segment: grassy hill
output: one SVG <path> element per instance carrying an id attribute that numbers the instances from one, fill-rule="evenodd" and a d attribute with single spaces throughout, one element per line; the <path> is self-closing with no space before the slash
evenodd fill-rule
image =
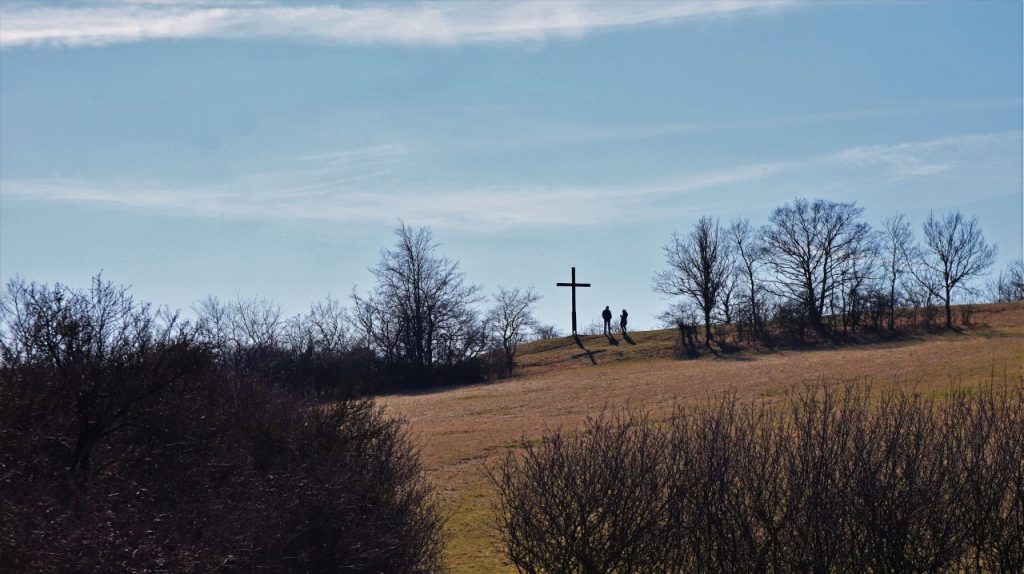
<path id="1" fill-rule="evenodd" d="M 924 392 L 942 393 L 951 386 L 1024 377 L 1024 303 L 980 306 L 972 327 L 961 332 L 917 336 L 890 342 L 822 346 L 798 350 L 752 351 L 687 360 L 673 358 L 676 331 L 664 330 L 632 333 L 630 342 L 617 335 L 615 345 L 603 336 L 583 336 L 584 351 L 570 338 L 535 342 L 522 347 L 520 361 L 524 368 L 518 377 L 501 381 L 418 394 L 396 395 L 382 399 L 391 412 L 407 417 L 430 478 L 441 494 L 448 517 L 448 563 L 454 572 L 496 572 L 512 570 L 505 562 L 491 520 L 492 491 L 483 471 L 523 437 L 530 439 L 541 436 L 546 429 L 562 426 L 570 428 L 603 409 L 626 405 L 641 406 L 655 413 L 666 412 L 678 403 L 692 403 L 728 390 L 750 398 L 777 396 L 796 385 L 824 380 L 913 386 Z"/>

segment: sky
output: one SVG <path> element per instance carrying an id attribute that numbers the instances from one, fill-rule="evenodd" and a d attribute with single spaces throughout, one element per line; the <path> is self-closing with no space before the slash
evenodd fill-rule
<path id="1" fill-rule="evenodd" d="M 330 293 L 341 298 L 372 287 L 372 268 L 399 222 L 431 226 L 441 253 L 459 262 L 468 279 L 490 293 L 498 286 L 533 286 L 540 295 L 537 318 L 569 331 L 569 292 L 554 283 L 568 280 L 571 266 L 594 287 L 578 290 L 580 324 L 597 322 L 603 306 L 628 310 L 633 328 L 654 328 L 669 302 L 651 290 L 651 275 L 665 267 L 662 249 L 674 231 L 686 234 L 700 215 L 763 224 L 772 208 L 801 197 L 857 202 L 872 225 L 902 211 L 918 229 L 928 214 L 956 209 L 979 219 L 986 238 L 999 246 L 996 272 L 1022 253 L 1022 3 L 1018 1 L 936 2 L 576 2 L 326 3 L 269 1 L 21 2 L 0 2 L 0 277 L 83 286 L 98 272 L 142 299 L 184 310 L 205 296 L 270 298 L 291 315 Z"/>

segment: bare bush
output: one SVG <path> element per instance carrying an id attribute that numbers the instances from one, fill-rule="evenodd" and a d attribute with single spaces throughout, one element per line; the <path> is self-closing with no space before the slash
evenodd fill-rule
<path id="1" fill-rule="evenodd" d="M 415 453 L 400 424 L 369 401 L 344 401 L 328 406 L 316 406 L 225 369 L 188 326 L 131 298 L 125 289 L 96 279 L 88 291 L 13 281 L 1 297 L 0 344 L 0 571 L 334 571 L 427 572 L 441 569 L 441 521 Z"/>
<path id="2" fill-rule="evenodd" d="M 491 471 L 491 479 L 500 494 L 496 514 L 511 562 L 523 572 L 595 573 L 616 572 L 660 572 L 665 560 L 664 529 L 666 468 L 664 464 L 666 441 L 663 435 L 655 431 L 646 415 L 628 412 L 618 416 L 602 416 L 588 421 L 584 432 L 570 435 L 557 430 L 537 444 L 522 442 L 523 455 L 510 454 L 502 465 Z"/>
<path id="3" fill-rule="evenodd" d="M 521 571 L 800 572 L 1017 572 L 1024 566 L 1022 460 L 1024 437 L 1024 381 L 953 392 L 942 403 L 905 390 L 873 393 L 868 386 L 816 386 L 790 395 L 780 404 L 757 402 L 742 405 L 733 396 L 693 409 L 682 409 L 661 425 L 631 414 L 594 419 L 578 436 L 555 432 L 536 446 L 524 443 L 522 455 L 511 454 L 494 475 L 500 499 L 497 516 L 509 557 Z M 611 562 L 605 538 L 615 533 L 646 549 L 647 562 Z"/>
<path id="4" fill-rule="evenodd" d="M 690 302 L 681 302 L 674 305 L 657 317 L 667 326 L 678 329 L 679 337 L 674 349 L 675 355 L 682 358 L 696 358 L 700 356 L 700 351 L 697 344 L 697 328 L 700 313 Z"/>
<path id="5" fill-rule="evenodd" d="M 534 335 L 537 340 L 550 340 L 560 338 L 564 336 L 561 332 L 555 325 L 547 324 L 539 324 L 534 327 L 533 331 Z"/>
<path id="6" fill-rule="evenodd" d="M 188 352 L 192 341 L 189 327 L 179 323 L 177 316 L 156 311 L 147 304 L 135 302 L 126 289 L 104 281 L 97 275 L 88 291 L 77 291 L 58 284 L 49 286 L 12 279 L 0 301 L 0 355 L 7 370 L 43 379 L 54 395 L 49 400 L 67 401 L 57 407 L 73 417 L 69 421 L 66 466 L 82 480 L 88 475 L 94 450 L 99 442 L 129 425 L 134 411 L 141 403 L 179 383 L 196 369 Z"/>

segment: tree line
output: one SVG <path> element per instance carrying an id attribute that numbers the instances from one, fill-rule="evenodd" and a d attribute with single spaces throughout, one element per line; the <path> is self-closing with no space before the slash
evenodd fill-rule
<path id="1" fill-rule="evenodd" d="M 921 227 L 921 242 L 904 215 L 887 218 L 877 230 L 863 220 L 863 209 L 851 203 L 799 198 L 772 211 L 766 224 L 758 228 L 743 218 L 724 225 L 712 217 L 701 217 L 687 235 L 674 234 L 664 249 L 667 267 L 654 276 L 653 289 L 676 300 L 662 318 L 680 329 L 684 345 L 691 354 L 698 355 L 696 327 L 703 326 L 703 346 L 727 342 L 716 334 L 723 327 L 747 343 L 806 342 L 807 336 L 825 338 L 866 330 L 885 331 L 955 325 L 953 304 L 966 296 L 980 296 L 975 280 L 991 267 L 996 251 L 984 238 L 977 220 L 955 211 L 941 216 L 930 215 Z M 489 296 L 467 278 L 457 262 L 443 255 L 429 228 L 402 225 L 395 229 L 395 245 L 382 251 L 371 271 L 375 283 L 366 291 L 353 290 L 345 300 L 329 296 L 297 315 L 285 316 L 275 302 L 257 298 L 226 301 L 211 296 L 193 305 L 194 322 L 178 320 L 223 368 L 322 400 L 505 376 L 515 372 L 520 344 L 532 338 L 554 338 L 560 334 L 554 326 L 539 324 L 532 311 L 540 296 L 532 287 L 499 287 Z M 994 301 L 1024 300 L 1024 262 L 1017 260 L 989 285 L 987 296 Z M 7 287 L 8 298 L 40 286 L 15 279 Z"/>
<path id="2" fill-rule="evenodd" d="M 442 381 L 447 384 L 507 376 L 515 370 L 519 345 L 531 337 L 554 337 L 554 327 L 541 325 L 533 315 L 534 304 L 541 298 L 531 287 L 498 287 L 488 300 L 479 286 L 468 281 L 457 262 L 442 255 L 429 227 L 415 228 L 402 224 L 395 230 L 396 244 L 382 251 L 376 265 L 370 269 L 376 283 L 367 292 L 352 291 L 349 305 L 332 296 L 312 304 L 307 312 L 286 318 L 275 303 L 260 298 L 223 301 L 210 296 L 193 306 L 196 317 L 196 337 L 210 347 L 219 361 L 239 372 L 304 391 L 307 395 L 323 399 L 412 387 L 421 389 Z"/>
<path id="3" fill-rule="evenodd" d="M 678 300 L 661 318 L 678 327 L 692 342 L 694 326 L 703 325 L 704 347 L 711 348 L 717 324 L 735 325 L 738 335 L 752 341 L 770 339 L 769 322 L 782 334 L 803 341 L 807 331 L 827 338 L 863 329 L 895 331 L 914 322 L 925 328 L 936 327 L 936 308 L 942 308 L 944 328 L 954 327 L 953 305 L 960 299 L 984 297 L 974 280 L 985 274 L 995 261 L 996 247 L 986 241 L 977 219 L 955 211 L 940 215 L 930 214 L 921 227 L 921 241 L 917 240 L 910 222 L 901 213 L 885 219 L 879 229 L 874 229 L 863 219 L 863 210 L 854 203 L 800 198 L 772 210 L 766 224 L 756 229 L 746 218 L 724 225 L 713 217 L 701 217 L 687 235 L 674 234 L 664 249 L 667 267 L 652 278 L 655 291 Z M 1024 263 L 1017 260 L 988 287 L 988 298 L 997 301 L 1024 300 Z"/>
<path id="4" fill-rule="evenodd" d="M 992 267 L 997 248 L 986 241 L 977 219 L 955 211 L 941 215 L 930 214 L 921 226 L 920 241 L 905 215 L 890 216 L 875 230 L 864 220 L 863 209 L 853 203 L 798 198 L 771 211 L 766 224 L 757 228 L 744 218 L 725 225 L 710 217 L 701 217 L 687 235 L 674 234 L 664 249 L 667 267 L 653 277 L 654 290 L 677 300 L 661 318 L 678 327 L 691 354 L 698 354 L 695 326 L 703 325 L 703 345 L 709 349 L 722 325 L 731 326 L 738 339 L 749 343 L 808 342 L 808 336 L 824 340 L 864 330 L 894 333 L 909 329 L 952 328 L 957 321 L 952 308 L 958 300 L 988 298 L 995 301 L 1024 300 L 1024 261 L 1015 261 L 983 291 L 975 281 Z M 313 304 L 306 313 L 286 318 L 274 303 L 258 299 L 229 301 L 208 298 L 195 305 L 197 332 L 225 364 L 324 397 L 473 381 L 509 375 L 515 370 L 519 344 L 531 338 L 554 338 L 560 333 L 552 326 L 539 324 L 532 312 L 540 296 L 531 288 L 498 287 L 489 297 L 465 276 L 457 262 L 443 255 L 429 228 L 402 225 L 395 229 L 395 245 L 382 251 L 371 271 L 375 282 L 368 291 L 351 291 L 348 304 L 331 297 Z M 959 322 L 969 322 L 968 310 L 963 310 Z"/>

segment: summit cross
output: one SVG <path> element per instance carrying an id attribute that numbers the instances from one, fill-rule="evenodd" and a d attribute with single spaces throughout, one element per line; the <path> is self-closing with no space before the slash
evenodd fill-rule
<path id="1" fill-rule="evenodd" d="M 572 295 L 572 332 L 573 336 L 577 336 L 576 294 L 576 287 L 590 287 L 591 283 L 576 283 L 576 272 L 575 267 L 571 267 L 571 282 L 567 283 L 562 282 L 556 283 L 556 286 L 563 287 L 571 287 Z"/>

